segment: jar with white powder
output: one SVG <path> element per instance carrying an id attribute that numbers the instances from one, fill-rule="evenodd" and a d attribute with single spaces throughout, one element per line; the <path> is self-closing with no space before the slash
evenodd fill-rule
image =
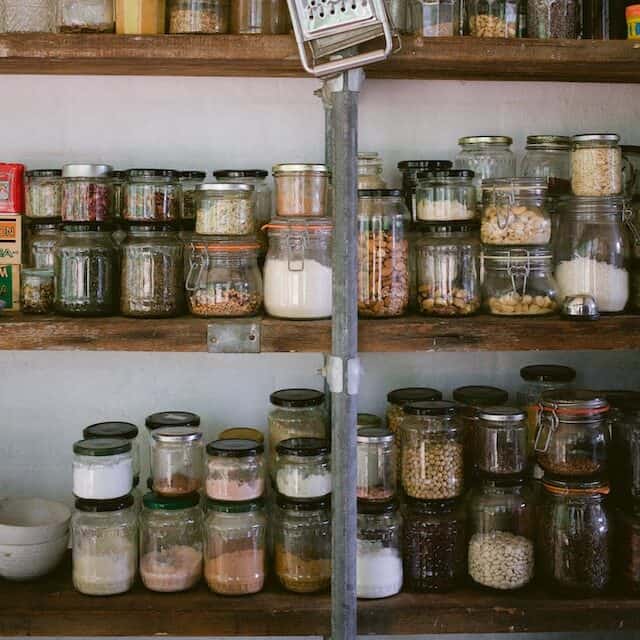
<path id="1" fill-rule="evenodd" d="M 436 222 L 474 219 L 477 214 L 476 208 L 477 200 L 476 189 L 474 185 L 474 172 L 467 169 L 459 169 L 455 170 L 447 170 L 424 172 L 418 174 L 419 185 L 416 192 L 417 208 L 417 220 Z"/>
<path id="2" fill-rule="evenodd" d="M 279 443 L 276 450 L 276 486 L 279 493 L 288 498 L 299 499 L 305 499 L 322 498 L 330 494 L 332 486 L 329 445 L 326 440 L 318 438 L 290 438 Z"/>
<path id="3" fill-rule="evenodd" d="M 73 493 L 78 498 L 94 500 L 108 500 L 122 497 L 130 493 L 133 487 L 133 469 L 132 446 L 130 441 L 118 438 L 96 438 L 76 442 L 73 446 Z"/>
<path id="4" fill-rule="evenodd" d="M 83 437 L 86 439 L 111 438 L 119 438 L 130 441 L 132 446 L 133 472 L 135 485 L 139 482 L 140 472 L 140 450 L 139 443 L 137 439 L 139 432 L 138 427 L 132 423 L 119 421 L 111 421 L 93 424 L 86 427 L 83 431 Z"/>

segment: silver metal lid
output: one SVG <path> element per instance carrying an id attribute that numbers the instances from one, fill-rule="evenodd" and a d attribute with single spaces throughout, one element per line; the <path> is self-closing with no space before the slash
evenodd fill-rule
<path id="1" fill-rule="evenodd" d="M 491 407 L 483 408 L 478 414 L 478 419 L 490 422 L 503 423 L 518 421 L 522 421 L 526 419 L 526 415 L 520 408 L 500 406 L 498 407 Z"/>
<path id="2" fill-rule="evenodd" d="M 573 143 L 596 142 L 611 142 L 618 143 L 620 139 L 619 135 L 614 133 L 591 133 L 589 134 L 581 134 L 573 136 L 571 140 Z"/>
<path id="3" fill-rule="evenodd" d="M 113 166 L 105 164 L 71 163 L 63 166 L 62 171 L 62 178 L 102 178 L 109 177 L 113 170 Z"/>
<path id="4" fill-rule="evenodd" d="M 502 261 L 506 263 L 517 264 L 530 262 L 534 264 L 538 262 L 550 261 L 553 256 L 552 250 L 545 246 L 532 246 L 507 248 L 497 247 L 485 247 L 483 251 L 483 257 L 485 261 Z"/>
<path id="5" fill-rule="evenodd" d="M 568 318 L 572 319 L 591 320 L 599 319 L 600 315 L 596 300 L 591 294 L 579 294 L 565 297 L 562 306 L 562 314 Z"/>
<path id="6" fill-rule="evenodd" d="M 384 427 L 377 427 L 369 426 L 358 429 L 357 434 L 357 442 L 364 444 L 371 443 L 369 444 L 384 443 L 392 443 L 394 439 L 393 433 Z"/>
<path id="7" fill-rule="evenodd" d="M 609 405 L 604 396 L 597 392 L 581 389 L 570 389 L 566 390 L 551 390 L 543 393 L 541 399 L 541 404 L 544 409 L 589 410 L 607 410 Z"/>
<path id="8" fill-rule="evenodd" d="M 357 157 L 358 160 L 381 160 L 380 156 L 378 152 L 358 152 Z"/>
<path id="9" fill-rule="evenodd" d="M 327 166 L 323 164 L 297 163 L 284 163 L 284 164 L 273 165 L 272 171 L 273 175 L 285 173 L 291 173 L 308 172 L 329 174 L 329 170 Z"/>
<path id="10" fill-rule="evenodd" d="M 218 182 L 216 183 L 204 183 L 196 186 L 196 191 L 206 191 L 225 192 L 236 191 L 251 192 L 255 190 L 255 186 L 250 184 L 242 183 L 232 183 Z"/>
<path id="11" fill-rule="evenodd" d="M 562 150 L 570 150 L 571 138 L 567 136 L 551 135 L 528 135 L 526 142 L 526 148 L 544 148 Z"/>
<path id="12" fill-rule="evenodd" d="M 203 433 L 196 428 L 188 427 L 162 427 L 152 432 L 152 437 L 154 441 L 168 443 L 189 443 L 198 441 L 202 439 Z"/>
<path id="13" fill-rule="evenodd" d="M 458 141 L 458 145 L 477 144 L 503 144 L 510 145 L 513 143 L 513 139 L 509 136 L 495 135 L 485 135 L 481 136 L 471 136 L 461 137 Z"/>

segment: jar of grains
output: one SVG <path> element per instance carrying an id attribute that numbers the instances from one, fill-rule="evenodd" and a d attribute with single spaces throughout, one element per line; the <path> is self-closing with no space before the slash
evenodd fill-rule
<path id="1" fill-rule="evenodd" d="M 22 268 L 21 275 L 21 296 L 22 312 L 29 314 L 45 314 L 53 311 L 54 293 L 54 273 L 52 269 L 44 268 L 46 269 Z"/>
<path id="2" fill-rule="evenodd" d="M 199 491 L 202 485 L 203 473 L 203 433 L 196 428 L 192 427 L 163 427 L 152 431 L 152 459 L 151 464 L 153 479 L 153 490 L 162 496 L 175 497 Z"/>
<path id="3" fill-rule="evenodd" d="M 278 496 L 274 525 L 275 557 L 274 561 L 277 577 L 285 589 L 298 593 L 312 593 L 326 590 L 330 586 L 332 573 L 331 566 L 331 528 L 329 500 L 297 501 Z"/>
<path id="4" fill-rule="evenodd" d="M 360 190 L 358 202 L 358 309 L 361 316 L 370 317 L 384 317 L 399 316 L 405 313 L 409 299 L 408 256 L 408 243 L 405 237 L 404 221 L 407 214 L 400 190 Z"/>
<path id="5" fill-rule="evenodd" d="M 53 270 L 55 262 L 55 248 L 59 238 L 61 226 L 58 220 L 38 220 L 30 222 L 26 228 L 25 233 L 25 255 L 24 262 L 27 266 L 39 269 L 46 269 Z"/>
<path id="6" fill-rule="evenodd" d="M 282 164 L 274 166 L 272 172 L 274 179 L 276 207 L 276 216 L 311 217 L 318 217 L 327 216 L 328 194 L 330 174 L 328 168 L 321 164 Z"/>
<path id="7" fill-rule="evenodd" d="M 179 216 L 184 227 L 186 221 L 186 226 L 194 225 L 189 230 L 193 231 L 195 228 L 195 222 L 197 209 L 196 200 L 196 192 L 198 187 L 202 184 L 206 177 L 206 173 L 202 171 L 181 171 L 178 175 L 178 181 L 180 189 Z"/>
<path id="8" fill-rule="evenodd" d="M 224 502 L 207 500 L 207 513 L 204 528 L 205 552 L 205 576 L 208 586 L 213 592 L 223 595 L 249 595 L 261 591 L 264 585 L 267 559 L 266 542 L 267 521 L 262 500 L 235 502 Z"/>
<path id="9" fill-rule="evenodd" d="M 140 574 L 145 587 L 155 592 L 178 592 L 190 589 L 201 580 L 203 568 L 202 513 L 200 506 L 200 496 L 197 492 L 176 498 L 167 498 L 154 493 L 147 493 L 143 499 L 143 507 L 140 517 Z"/>
<path id="10" fill-rule="evenodd" d="M 468 568 L 471 578 L 480 585 L 499 590 L 511 590 L 526 586 L 534 576 L 534 551 L 535 539 L 534 528 L 535 510 L 532 496 L 523 479 L 501 479 L 483 478 L 477 487 L 472 490 L 468 498 L 470 537 L 468 551 Z"/>
<path id="11" fill-rule="evenodd" d="M 582 17 L 581 4 L 578 0 L 528 0 L 526 25 L 528 37 L 543 39 L 557 38 L 566 39 L 576 39 L 580 37 L 582 32 L 581 21 Z"/>
<path id="12" fill-rule="evenodd" d="M 469 220 L 476 217 L 476 210 L 477 196 L 473 180 L 475 175 L 473 171 L 466 169 L 451 169 L 439 171 L 423 172 L 418 173 L 418 186 L 416 191 L 417 209 L 417 219 L 421 221 L 434 222 L 447 222 L 461 220 Z"/>
<path id="13" fill-rule="evenodd" d="M 286 0 L 232 0 L 231 5 L 231 33 L 236 34 L 278 35 L 287 33 L 292 29 Z"/>
<path id="14" fill-rule="evenodd" d="M 401 520 L 396 503 L 392 501 L 374 503 L 359 500 L 357 522 L 356 593 L 358 598 L 376 599 L 390 597 L 400 592 L 403 584 L 403 571 L 401 547 Z"/>
<path id="15" fill-rule="evenodd" d="M 431 500 L 454 498 L 461 494 L 464 485 L 463 444 L 463 430 L 458 418 L 455 403 L 443 401 L 430 401 L 426 402 L 413 402 L 404 406 L 405 417 L 401 425 L 401 476 L 403 489 L 409 497 Z"/>
<path id="16" fill-rule="evenodd" d="M 398 444 L 400 439 L 400 426 L 405 417 L 404 410 L 405 405 L 413 402 L 432 401 L 437 401 L 442 400 L 442 393 L 438 390 L 426 387 L 408 387 L 396 389 L 388 393 L 387 398 L 387 409 L 386 414 L 387 426 L 396 439 L 396 444 Z"/>
<path id="17" fill-rule="evenodd" d="M 115 31 L 114 0 L 57 0 L 58 4 L 57 17 L 57 23 L 59 31 L 65 33 L 74 33 L 111 32 Z"/>
<path id="18" fill-rule="evenodd" d="M 127 495 L 114 500 L 91 500 L 77 499 L 75 503 L 76 510 L 72 519 L 72 576 L 75 589 L 84 595 L 103 596 L 114 595 L 128 591 L 134 585 L 138 563 L 138 539 L 137 516 L 132 495 Z"/>
<path id="19" fill-rule="evenodd" d="M 473 37 L 500 38 L 514 38 L 519 37 L 519 26 L 520 0 L 470 0 L 467 10 L 468 18 L 468 33 Z"/>
<path id="20" fill-rule="evenodd" d="M 55 0 L 29 0 L 29 3 L 24 0 L 4 0 L 2 7 L 4 15 L 2 17 L 2 31 L 10 33 L 40 33 L 53 32 L 55 25 Z"/>
<path id="21" fill-rule="evenodd" d="M 358 174 L 358 180 L 357 182 L 358 190 L 386 189 L 387 185 L 382 177 L 383 169 L 383 162 L 378 152 L 359 152 L 357 156 Z"/>
<path id="22" fill-rule="evenodd" d="M 562 477 L 579 477 L 600 476 L 607 471 L 607 455 L 610 438 L 608 417 L 609 405 L 603 395 L 584 390 L 563 390 L 546 392 L 541 395 L 538 428 L 535 441 L 536 461 L 548 475 Z"/>
<path id="23" fill-rule="evenodd" d="M 196 190 L 196 233 L 206 235 L 246 235 L 253 234 L 256 229 L 255 211 L 256 205 L 255 189 L 251 184 L 228 183 L 205 183 L 198 186 Z"/>
<path id="24" fill-rule="evenodd" d="M 224 34 L 228 32 L 229 28 L 230 0 L 168 0 L 168 32 L 174 34 Z"/>
<path id="25" fill-rule="evenodd" d="M 78 441 L 73 446 L 73 494 L 78 498 L 94 500 L 108 500 L 122 497 L 130 493 L 133 486 L 133 463 L 131 442 L 123 439 L 113 438 L 97 438 Z"/>
<path id="26" fill-rule="evenodd" d="M 479 411 L 475 432 L 475 449 L 476 467 L 481 473 L 497 476 L 515 475 L 524 473 L 528 465 L 527 417 L 525 412 L 518 408 L 501 406 L 485 408 Z"/>
<path id="27" fill-rule="evenodd" d="M 568 480 L 545 478 L 543 482 L 543 500 L 538 509 L 539 524 L 538 531 L 538 560 L 541 574 L 546 584 L 562 592 L 575 596 L 583 596 L 601 593 L 609 586 L 613 572 L 613 524 L 607 502 L 609 485 L 599 480 Z"/>
<path id="28" fill-rule="evenodd" d="M 62 207 L 61 216 L 63 222 L 104 222 L 110 220 L 112 215 L 113 187 L 111 176 L 113 169 L 110 165 L 90 164 L 66 164 L 62 170 L 63 187 L 62 192 Z"/>
<path id="29" fill-rule="evenodd" d="M 540 178 L 547 178 L 549 185 L 549 194 L 570 193 L 571 158 L 570 154 L 571 142 L 569 137 L 552 135 L 527 135 L 526 152 L 523 158 L 520 171 L 523 177 Z M 530 2 L 545 3 L 548 0 L 529 0 Z"/>
<path id="30" fill-rule="evenodd" d="M 122 258 L 121 269 L 121 313 L 126 316 L 139 317 L 174 317 L 183 313 L 184 305 L 183 246 L 176 231 L 169 225 L 156 225 L 154 226 L 130 226 L 126 238 L 121 247 Z"/>
<path id="31" fill-rule="evenodd" d="M 416 191 L 418 183 L 418 174 L 425 172 L 433 172 L 451 169 L 453 163 L 448 160 L 406 160 L 398 163 L 397 167 L 402 175 L 402 190 L 406 205 L 411 215 L 411 220 L 416 220 L 417 215 L 416 208 Z"/>
<path id="32" fill-rule="evenodd" d="M 314 499 L 323 498 L 329 495 L 332 489 L 331 464 L 330 448 L 327 439 L 302 437 L 282 440 L 276 447 L 275 470 L 275 483 L 278 493 L 288 498 L 297 499 Z"/>
<path id="33" fill-rule="evenodd" d="M 237 439 L 221 439 L 209 443 L 206 448 L 208 458 L 207 465 L 206 491 L 208 497 L 213 500 L 232 501 L 244 501 L 258 499 L 264 494 L 265 483 L 264 445 L 253 440 Z"/>
<path id="34" fill-rule="evenodd" d="M 127 181 L 124 191 L 124 205 L 122 215 L 123 219 L 139 223 L 173 222 L 178 220 L 180 216 L 180 188 L 178 180 L 179 172 L 163 169 L 132 169 L 127 172 Z"/>
<path id="35" fill-rule="evenodd" d="M 91 439 L 116 438 L 129 441 L 131 445 L 133 480 L 134 485 L 138 484 L 140 473 L 140 449 L 137 439 L 139 431 L 137 426 L 128 422 L 111 421 L 98 423 L 88 426 L 83 429 L 83 438 L 87 440 Z"/>
<path id="36" fill-rule="evenodd" d="M 572 140 L 571 163 L 571 186 L 575 196 L 607 196 L 620 194 L 622 190 L 622 153 L 619 144 L 620 137 L 616 134 L 606 133 L 608 134 L 586 134 L 573 136 Z"/>
<path id="37" fill-rule="evenodd" d="M 357 498 L 371 501 L 387 501 L 395 497 L 397 488 L 397 450 L 392 432 L 382 427 L 359 427 L 357 435 Z"/>
<path id="38" fill-rule="evenodd" d="M 428 37 L 455 36 L 462 35 L 460 13 L 461 3 L 456 0 L 412 0 L 412 18 L 413 34 L 418 37 Z"/>
<path id="39" fill-rule="evenodd" d="M 640 594 L 640 512 L 636 506 L 629 510 L 618 509 L 616 521 L 616 542 L 617 570 L 622 579 L 624 587 L 634 595 Z"/>
<path id="40" fill-rule="evenodd" d="M 34 170 L 25 172 L 25 198 L 26 216 L 32 218 L 60 218 L 62 207 L 62 171 L 55 169 L 48 169 L 44 170 Z"/>
<path id="41" fill-rule="evenodd" d="M 403 535 L 404 571 L 405 586 L 411 591 L 422 592 L 436 591 L 441 592 L 450 591 L 463 584 L 467 573 L 467 520 L 464 499 L 454 499 L 434 501 L 405 498 Z"/>

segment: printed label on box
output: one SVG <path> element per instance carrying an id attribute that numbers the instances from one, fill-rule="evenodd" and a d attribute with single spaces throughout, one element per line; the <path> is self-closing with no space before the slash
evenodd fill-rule
<path id="1" fill-rule="evenodd" d="M 0 299 L 4 304 L 4 310 L 19 310 L 20 282 L 20 265 L 5 265 L 0 267 Z"/>

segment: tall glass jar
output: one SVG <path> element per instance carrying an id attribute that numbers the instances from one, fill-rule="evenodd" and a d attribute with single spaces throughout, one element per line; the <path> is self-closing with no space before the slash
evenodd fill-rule
<path id="1" fill-rule="evenodd" d="M 59 31 L 69 33 L 113 32 L 115 28 L 115 21 L 114 0 L 57 0 L 58 4 L 57 11 L 57 23 Z"/>
<path id="2" fill-rule="evenodd" d="M 374 503 L 358 500 L 357 532 L 356 583 L 357 598 L 373 599 L 390 597 L 400 592 L 403 582 L 403 571 L 401 545 L 401 519 L 395 502 Z"/>
<path id="3" fill-rule="evenodd" d="M 454 36 L 463 35 L 461 28 L 461 3 L 457 0 L 409 0 L 412 7 L 412 19 L 413 35 L 420 37 L 427 37 Z"/>
<path id="4" fill-rule="evenodd" d="M 166 223 L 178 221 L 180 215 L 180 187 L 178 179 L 179 175 L 178 171 L 163 169 L 132 169 L 127 172 L 127 182 L 124 189 L 124 205 L 121 217 L 127 221 L 139 223 Z"/>
<path id="5" fill-rule="evenodd" d="M 387 398 L 387 407 L 386 414 L 387 426 L 396 439 L 397 444 L 400 438 L 400 427 L 405 417 L 404 410 L 404 406 L 412 402 L 433 401 L 438 401 L 443 399 L 442 393 L 438 390 L 426 387 L 409 387 L 396 389 L 388 393 Z"/>
<path id="6" fill-rule="evenodd" d="M 599 480 L 588 481 L 545 478 L 543 482 L 543 499 L 539 509 L 538 545 L 539 549 L 538 561 L 541 574 L 546 584 L 569 595 L 591 595 L 603 592 L 610 584 L 613 571 L 613 525 L 606 498 L 609 492 L 609 485 Z"/>
<path id="7" fill-rule="evenodd" d="M 55 263 L 55 248 L 60 236 L 61 224 L 56 220 L 48 220 L 44 221 L 36 221 L 29 224 L 26 233 L 25 262 L 27 266 L 39 269 L 48 269 L 53 270 Z"/>
<path id="8" fill-rule="evenodd" d="M 276 35 L 288 33 L 291 28 L 290 19 L 286 0 L 232 0 L 231 5 L 230 30 L 232 34 L 253 35 Z"/>
<path id="9" fill-rule="evenodd" d="M 95 225 L 65 225 L 60 239 L 55 248 L 55 309 L 58 313 L 75 316 L 106 316 L 114 314 L 117 310 L 119 265 L 117 251 L 110 233 Z"/>
<path id="10" fill-rule="evenodd" d="M 480 473 L 493 476 L 511 476 L 523 474 L 526 470 L 528 465 L 527 418 L 525 413 L 517 407 L 487 407 L 479 411 L 475 431 L 475 456 L 477 469 Z"/>
<path id="11" fill-rule="evenodd" d="M 465 169 L 448 170 L 425 172 L 418 173 L 418 186 L 416 191 L 417 211 L 417 220 L 428 222 L 446 222 L 475 219 L 476 215 L 477 196 L 473 180 L 475 175 L 473 171 Z"/>
<path id="12" fill-rule="evenodd" d="M 72 519 L 72 574 L 74 587 L 79 592 L 87 595 L 102 596 L 113 595 L 126 592 L 133 586 L 136 576 L 138 555 L 137 516 L 132 495 L 112 500 L 89 500 L 77 499 L 75 504 L 76 510 Z"/>
<path id="13" fill-rule="evenodd" d="M 279 494 L 287 498 L 296 499 L 323 499 L 331 493 L 332 485 L 330 448 L 327 440 L 322 438 L 303 438 L 284 439 L 276 446 L 275 471 L 275 486 Z"/>
<path id="14" fill-rule="evenodd" d="M 526 152 L 522 161 L 520 173 L 523 177 L 540 178 L 547 178 L 549 185 L 549 193 L 570 193 L 571 156 L 570 154 L 571 142 L 569 137 L 553 135 L 527 135 Z M 544 6 L 547 4 L 547 0 L 529 0 L 529 4 L 533 3 Z M 555 0 L 551 0 L 551 6 L 560 7 L 560 2 L 556 3 Z"/>
<path id="15" fill-rule="evenodd" d="M 259 499 L 263 494 L 265 489 L 265 477 L 264 448 L 263 444 L 252 440 L 234 438 L 214 441 L 209 443 L 206 448 L 207 456 L 207 469 L 206 488 L 207 496 L 213 500 L 232 501 L 236 502 Z"/>
<path id="16" fill-rule="evenodd" d="M 62 207 L 62 171 L 57 169 L 30 170 L 25 173 L 25 198 L 26 216 L 32 218 L 60 218 Z M 24 5 L 24 0 L 19 1 Z"/>
<path id="17" fill-rule="evenodd" d="M 322 217 L 328 215 L 328 195 L 330 174 L 327 166 L 320 164 L 280 164 L 273 167 L 272 172 L 274 179 L 275 190 L 276 216 L 285 217 Z"/>
<path id="18" fill-rule="evenodd" d="M 404 222 L 407 213 L 400 190 L 381 190 L 360 190 L 358 202 L 358 309 L 361 316 L 368 317 L 396 317 L 405 313 L 409 301 L 408 243 L 405 237 Z"/>
<path id="19" fill-rule="evenodd" d="M 143 507 L 140 517 L 140 574 L 145 587 L 155 592 L 178 592 L 190 589 L 201 580 L 203 568 L 202 520 L 199 493 L 194 493 L 178 498 L 168 498 L 152 493 L 147 493 L 143 499 Z"/>
<path id="20" fill-rule="evenodd" d="M 113 211 L 113 184 L 111 178 L 113 169 L 110 165 L 94 164 L 66 164 L 62 170 L 63 187 L 62 192 L 62 207 L 61 216 L 63 222 L 84 222 L 97 223 L 110 221 Z"/>
<path id="21" fill-rule="evenodd" d="M 527 34 L 529 38 L 549 39 L 553 38 L 570 39 L 580 38 L 581 33 L 581 0 L 528 0 L 526 22 Z"/>
<path id="22" fill-rule="evenodd" d="M 274 317 L 290 319 L 320 319 L 330 317 L 332 312 L 332 238 L 333 225 L 329 218 L 274 218 L 268 226 L 269 238 L 269 248 L 264 267 L 264 302 L 267 313 Z"/>
<path id="23" fill-rule="evenodd" d="M 167 9 L 168 13 L 168 32 L 174 34 L 224 34 L 228 32 L 229 26 L 230 0 L 169 0 Z"/>
<path id="24" fill-rule="evenodd" d="M 182 314 L 184 307 L 183 244 L 171 226 L 160 225 L 158 226 L 130 226 L 126 238 L 121 247 L 122 256 L 121 273 L 121 298 L 120 309 L 123 315 L 143 318 L 172 317 Z"/>
<path id="25" fill-rule="evenodd" d="M 243 236 L 253 234 L 256 229 L 256 221 L 255 217 L 256 203 L 255 188 L 249 184 L 215 182 L 217 183 L 203 183 L 196 188 L 196 233 L 206 235 L 220 235 Z"/>
<path id="26" fill-rule="evenodd" d="M 358 190 L 387 189 L 386 183 L 382 177 L 383 169 L 383 162 L 378 152 L 359 152 L 357 157 L 358 167 Z"/>
<path id="27" fill-rule="evenodd" d="M 371 501 L 387 501 L 395 498 L 397 487 L 397 449 L 392 432 L 382 427 L 363 427 L 357 430 L 357 498 Z"/>
<path id="28" fill-rule="evenodd" d="M 196 196 L 197 189 L 204 181 L 207 174 L 203 171 L 181 171 L 178 175 L 178 181 L 180 189 L 179 214 L 182 226 L 182 229 L 191 231 L 195 230 L 195 222 L 197 209 Z M 196 0 L 198 3 L 202 0 Z"/>
<path id="29" fill-rule="evenodd" d="M 471 0 L 467 6 L 468 24 L 469 35 L 476 37 L 499 38 L 515 38 L 519 36 L 520 0 Z"/>
<path id="30" fill-rule="evenodd" d="M 621 509 L 617 511 L 615 540 L 616 546 L 616 568 L 625 588 L 635 595 L 640 594 L 640 511 L 636 505 L 628 511 Z"/>
<path id="31" fill-rule="evenodd" d="M 133 483 L 135 487 L 139 482 L 140 476 L 140 451 L 137 439 L 139 431 L 137 426 L 128 422 L 123 422 L 111 421 L 107 422 L 96 423 L 88 426 L 83 429 L 83 438 L 86 440 L 90 439 L 113 438 L 123 439 L 131 443 Z"/>
<path id="32" fill-rule="evenodd" d="M 416 190 L 418 183 L 418 174 L 423 172 L 447 170 L 452 168 L 453 163 L 448 160 L 406 160 L 398 163 L 397 167 L 402 175 L 402 190 L 406 205 L 411 215 L 411 219 L 416 221 Z"/>
<path id="33" fill-rule="evenodd" d="M 573 194 L 577 196 L 612 196 L 622 193 L 622 153 L 619 144 L 620 137 L 616 134 L 608 133 L 604 134 L 586 134 L 573 136 L 572 141 L 571 164 L 571 183 Z"/>
<path id="34" fill-rule="evenodd" d="M 193 427 L 162 427 L 152 432 L 152 462 L 153 490 L 160 495 L 167 497 L 177 497 L 199 491 L 202 486 L 204 471 L 202 432 Z"/>
<path id="35" fill-rule="evenodd" d="M 4 15 L 2 16 L 3 22 L 2 27 L 3 32 L 39 33 L 49 32 L 53 32 L 55 28 L 55 0 L 30 0 L 27 2 L 24 0 L 3 0 L 2 10 Z"/>
<path id="36" fill-rule="evenodd" d="M 480 585 L 499 590 L 511 590 L 521 588 L 530 582 L 534 575 L 534 561 L 535 534 L 534 530 L 535 510 L 532 496 L 523 479 L 499 479 L 483 478 L 477 487 L 472 490 L 468 498 L 470 537 L 468 551 L 468 567 L 471 578 Z"/>

